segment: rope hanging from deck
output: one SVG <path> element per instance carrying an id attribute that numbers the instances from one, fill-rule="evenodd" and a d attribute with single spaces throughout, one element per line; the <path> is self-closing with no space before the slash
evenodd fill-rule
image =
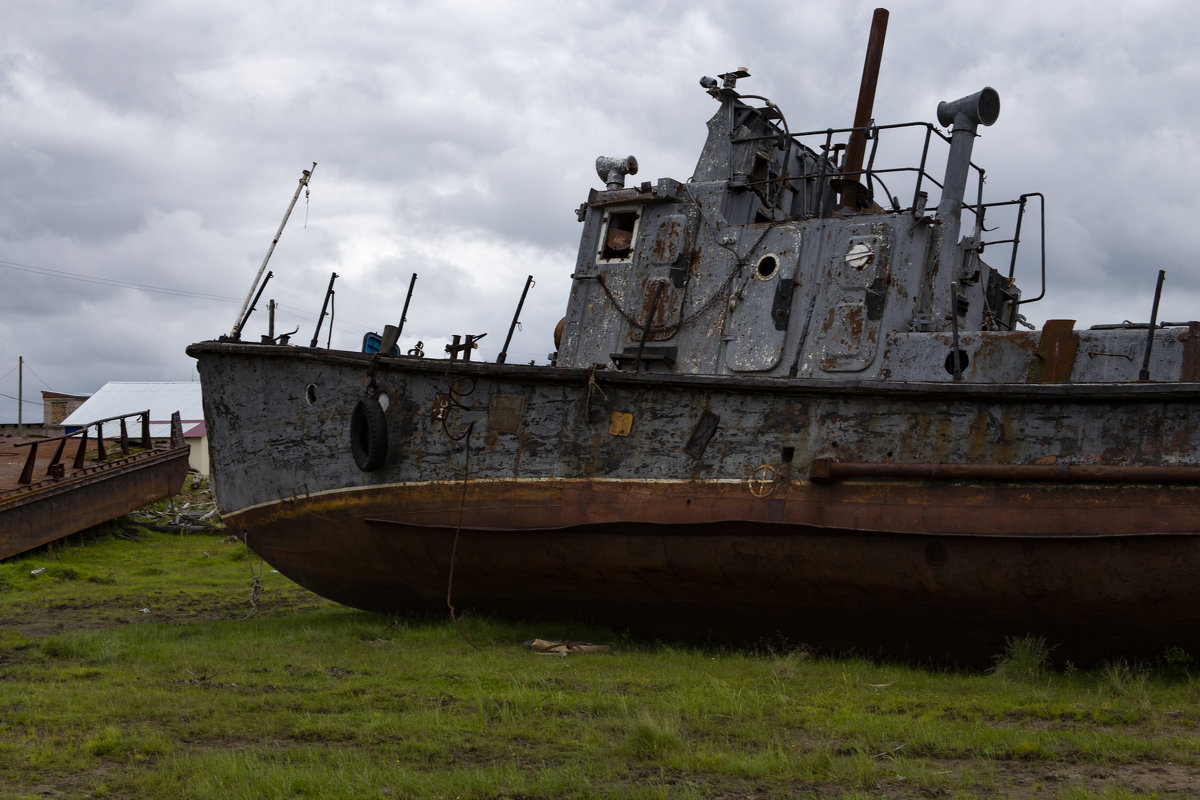
<path id="1" fill-rule="evenodd" d="M 256 615 L 258 611 L 258 606 L 262 593 L 261 575 L 264 560 L 260 555 L 257 572 L 255 569 L 253 561 L 254 554 L 248 544 L 248 533 L 243 533 L 242 537 L 247 553 L 247 560 L 251 577 L 250 610 L 243 619 L 248 619 Z"/>
<path id="2" fill-rule="evenodd" d="M 474 420 L 468 424 L 466 432 L 461 438 L 464 442 L 464 465 L 458 517 L 452 548 L 448 573 L 446 602 L 449 610 L 452 623 L 459 635 L 475 650 L 480 649 L 461 628 L 457 619 L 456 610 L 452 602 L 453 580 L 459 538 L 462 528 L 469 474 L 470 438 L 474 425 Z"/>

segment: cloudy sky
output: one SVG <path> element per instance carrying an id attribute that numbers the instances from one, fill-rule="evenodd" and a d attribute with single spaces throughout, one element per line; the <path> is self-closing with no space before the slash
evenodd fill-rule
<path id="1" fill-rule="evenodd" d="M 568 292 L 579 232 L 574 211 L 596 185 L 595 157 L 637 155 L 640 180 L 690 176 L 714 106 L 697 79 L 744 65 L 753 73 L 738 89 L 770 97 L 783 108 L 793 131 L 850 125 L 874 2 L 787 0 L 764 2 L 388 2 L 107 0 L 100 2 L 8 0 L 0 43 L 0 422 L 17 420 L 17 357 L 25 357 L 24 393 L 36 401 L 42 389 L 87 395 L 109 380 L 194 380 L 187 344 L 229 332 L 303 170 L 317 161 L 309 197 L 301 197 L 268 268 L 275 273 L 246 337 L 266 332 L 265 299 L 280 303 L 276 328 L 309 343 L 331 271 L 337 273 L 332 346 L 357 350 L 364 333 L 398 321 L 411 273 L 420 274 L 401 346 L 421 341 L 437 356 L 452 334 L 488 332 L 478 356 L 492 360 L 501 346 L 527 274 L 535 278 L 508 361 L 545 361 Z M 879 123 L 935 119 L 936 104 L 992 85 L 1003 99 L 1000 120 L 977 140 L 974 160 L 988 169 L 988 201 L 1040 190 L 1047 196 L 1048 298 L 1023 309 L 1032 322 L 1071 317 L 1085 324 L 1148 319 L 1157 269 L 1168 270 L 1160 320 L 1200 319 L 1200 271 L 1189 234 L 1200 218 L 1200 108 L 1200 5 L 1188 1 L 992 2 L 893 0 L 875 109 Z M 1028 297 L 1041 290 L 1032 261 L 1017 271 Z M 24 421 L 40 421 L 40 404 L 25 405 Z"/>

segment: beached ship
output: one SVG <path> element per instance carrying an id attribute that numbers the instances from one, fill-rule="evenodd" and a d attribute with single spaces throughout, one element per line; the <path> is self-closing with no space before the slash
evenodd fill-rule
<path id="1" fill-rule="evenodd" d="M 1077 330 L 1065 319 L 1022 331 L 1022 296 L 1013 273 L 1021 231 L 1036 242 L 1040 194 L 985 204 L 972 151 L 978 129 L 998 120 L 999 96 L 990 88 L 938 106 L 935 124 L 875 125 L 869 114 L 881 34 L 873 34 L 854 126 L 795 133 L 776 104 L 738 91 L 744 68 L 700 81 L 718 106 L 692 177 L 625 185 L 638 166 L 632 157 L 598 159 L 601 182 L 579 209 L 582 236 L 555 359 L 540 366 L 395 355 L 387 335 L 374 354 L 224 340 L 195 343 L 211 445 L 214 483 L 224 520 L 276 569 L 316 592 L 351 606 L 387 612 L 452 607 L 536 618 L 582 618 L 640 631 L 783 639 L 825 647 L 968 659 L 999 653 L 1007 635 L 1038 634 L 1071 655 L 1158 654 L 1170 646 L 1200 653 L 1200 607 L 1193 599 L 1200 563 L 1200 325 L 1150 322 Z M 916 132 L 911 162 L 896 168 L 876 163 L 879 142 Z M 935 178 L 927 167 L 944 156 L 946 170 Z M 1007 210 L 1008 231 L 989 230 Z"/>

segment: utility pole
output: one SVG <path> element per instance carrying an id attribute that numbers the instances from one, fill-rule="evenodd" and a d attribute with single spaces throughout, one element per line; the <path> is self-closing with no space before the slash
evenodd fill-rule
<path id="1" fill-rule="evenodd" d="M 19 436 L 23 430 L 22 421 L 23 397 L 23 357 L 19 356 L 18 379 L 18 418 L 17 431 Z"/>

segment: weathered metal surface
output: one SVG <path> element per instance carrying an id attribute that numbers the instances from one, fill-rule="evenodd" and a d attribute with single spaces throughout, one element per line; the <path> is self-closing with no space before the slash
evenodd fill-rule
<path id="1" fill-rule="evenodd" d="M 461 482 L 361 489 L 278 502 L 230 515 L 227 522 L 248 532 L 248 544 L 294 580 L 340 602 L 384 612 L 444 609 L 457 532 L 453 578 L 455 607 L 532 617 L 592 619 L 653 633 L 780 637 L 821 647 L 866 649 L 963 660 L 988 660 L 1014 631 L 1036 631 L 1065 646 L 1064 657 L 1084 659 L 1115 651 L 1156 655 L 1171 645 L 1193 650 L 1200 645 L 1200 607 L 1179 600 L 1190 595 L 1200 563 L 1200 539 L 1178 535 L 1061 539 L 887 533 L 773 521 L 767 500 L 753 522 L 722 520 L 723 501 L 749 503 L 740 488 L 582 481 L 553 486 L 533 481 L 506 485 L 468 484 L 464 502 Z M 947 514 L 971 515 L 979 509 L 958 507 L 951 491 L 944 497 Z M 461 504 L 465 515 L 460 531 L 454 518 Z"/>
<path id="2" fill-rule="evenodd" d="M 1200 484 L 1200 466 L 1107 466 L 1045 463 L 1012 465 L 1008 464 L 846 463 L 823 459 L 813 461 L 810 479 L 816 481 L 850 478 L 900 478 L 930 480 L 981 481 L 1026 481 L 1056 483 L 1182 484 Z"/>
<path id="3" fill-rule="evenodd" d="M 1038 347 L 1029 365 L 1027 380 L 1032 383 L 1061 383 L 1070 379 L 1078 347 L 1078 342 L 1074 333 L 1074 320 L 1049 320 L 1044 327 Z"/>
<path id="4" fill-rule="evenodd" d="M 1200 322 L 1190 322 L 1184 340 L 1184 349 L 1181 361 L 1181 367 L 1179 379 L 1183 381 L 1195 381 L 1200 380 Z"/>
<path id="5" fill-rule="evenodd" d="M 178 493 L 187 474 L 189 448 L 185 443 L 175 447 L 138 452 L 104 463 L 87 464 L 79 468 L 58 462 L 63 469 L 61 477 L 47 477 L 18 487 L 14 481 L 5 480 L 0 486 L 0 558 L 6 558 L 46 544 Z M 48 471 L 54 448 L 48 448 L 34 474 Z M 8 448 L 0 442 L 0 454 Z"/>
<path id="6" fill-rule="evenodd" d="M 777 464 L 788 447 L 796 469 L 822 457 L 843 461 L 984 464 L 1086 464 L 1124 466 L 1200 465 L 1200 386 L 1193 384 L 1105 384 L 1084 393 L 1069 385 L 1010 384 L 1006 385 L 775 381 L 767 378 L 706 378 L 460 363 L 448 374 L 444 361 L 382 358 L 374 378 L 388 399 L 389 434 L 395 450 L 380 481 L 450 480 L 457 476 L 460 434 L 473 422 L 472 442 L 496 432 L 497 447 L 471 460 L 473 477 L 568 476 L 586 468 L 616 478 L 739 478 L 747 465 Z M 214 457 L 225 456 L 241 477 L 216 476 L 218 490 L 231 509 L 288 496 L 298 480 L 311 492 L 335 489 L 360 480 L 375 481 L 349 472 L 348 415 L 361 393 L 370 357 L 270 347 L 205 344 L 194 346 L 204 381 L 230 388 L 232 395 L 205 400 Z M 489 432 L 487 422 L 494 397 L 523 398 L 519 433 L 510 433 L 513 419 Z M 692 434 L 705 411 L 721 419 L 700 463 L 686 451 Z M 608 430 L 614 413 L 632 415 L 634 436 L 618 444 Z M 518 467 L 514 467 L 517 444 L 522 449 Z M 307 400 L 309 384 L 318 401 Z M 282 417 L 290 424 L 267 426 Z"/>
<path id="7" fill-rule="evenodd" d="M 719 106 L 691 180 L 662 179 L 627 188 L 605 160 L 606 189 L 592 190 L 580 211 L 582 233 L 555 365 L 538 367 L 367 355 L 303 348 L 206 342 L 188 348 L 199 361 L 217 494 L 225 519 L 277 568 L 315 591 L 353 605 L 387 611 L 444 607 L 454 541 L 456 605 L 516 614 L 578 616 L 645 630 L 784 636 L 820 645 L 969 658 L 997 653 L 1007 634 L 1041 633 L 1068 653 L 1156 653 L 1168 645 L 1200 650 L 1200 608 L 1191 599 L 1200 564 L 1200 325 L 1073 331 L 1070 323 L 1052 323 L 1041 334 L 1016 331 L 1021 294 L 1015 282 L 982 261 L 985 208 L 962 205 L 971 179 L 974 128 L 997 121 L 999 97 L 989 89 L 938 108 L 955 128 L 943 180 L 924 174 L 932 145 L 951 141 L 927 123 L 916 166 L 837 166 L 834 130 L 792 134 L 777 107 L 737 93 L 741 69 L 700 81 Z M 882 187 L 911 176 L 911 206 L 834 208 L 835 188 L 857 180 Z M 367 390 L 388 400 L 368 467 L 350 451 L 350 415 Z M 936 218 L 926 214 L 929 186 L 945 186 Z M 975 215 L 973 232 L 958 237 L 962 209 Z M 905 125 L 872 127 L 876 138 Z"/>
<path id="8" fill-rule="evenodd" d="M 786 342 L 796 272 L 802 246 L 801 236 L 798 230 L 790 225 L 767 229 L 747 260 L 750 267 L 745 278 L 739 284 L 731 299 L 728 316 L 726 361 L 730 370 L 737 372 L 761 372 L 776 368 L 782 356 Z"/>

